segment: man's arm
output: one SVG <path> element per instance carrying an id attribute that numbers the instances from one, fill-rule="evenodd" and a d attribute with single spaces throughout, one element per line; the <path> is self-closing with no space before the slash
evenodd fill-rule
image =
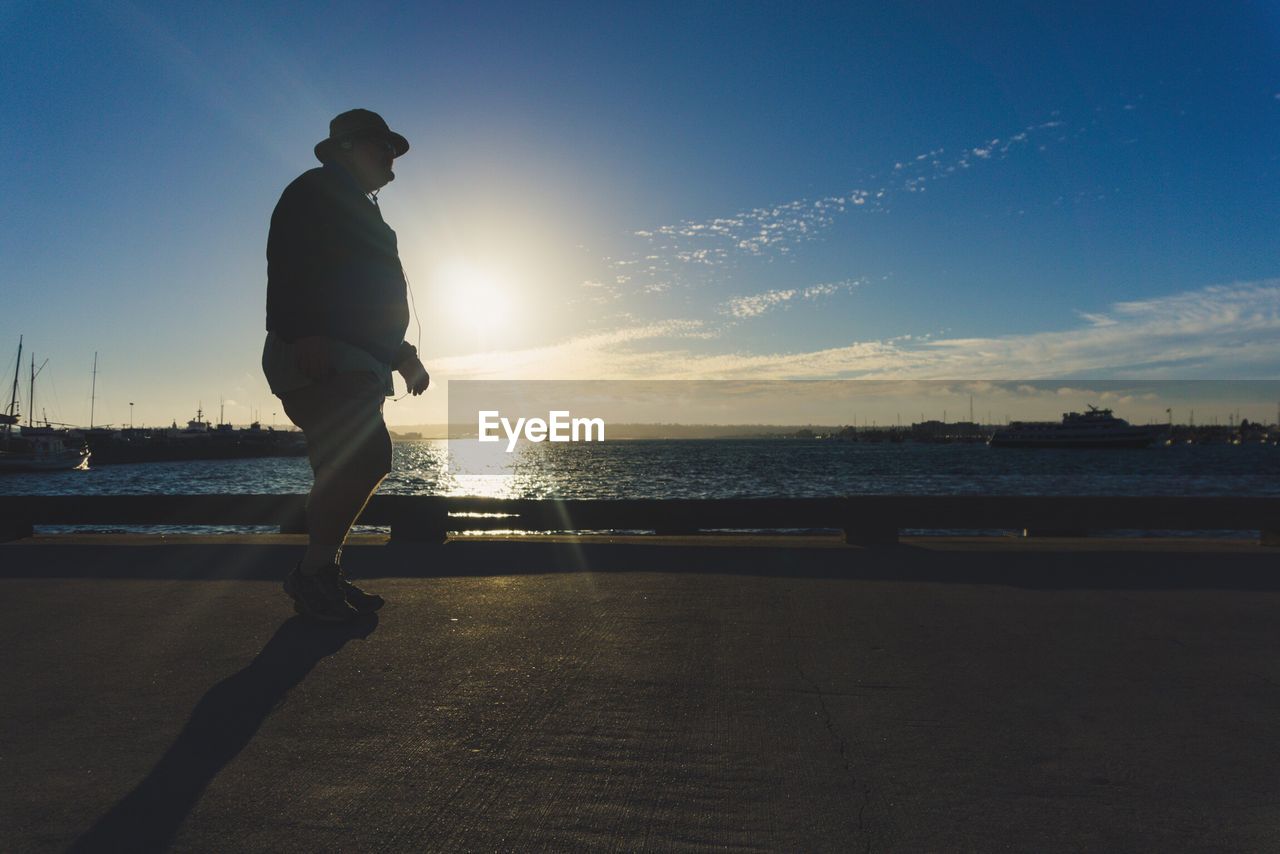
<path id="1" fill-rule="evenodd" d="M 417 354 L 416 348 L 406 342 L 402 342 L 396 357 L 395 369 L 402 375 L 410 392 L 416 396 L 422 394 L 429 386 L 430 380 L 429 375 Z"/>
<path id="2" fill-rule="evenodd" d="M 313 381 L 326 381 L 332 378 L 335 372 L 330 339 L 322 336 L 307 336 L 295 340 L 292 345 L 295 365 L 302 374 Z"/>
<path id="3" fill-rule="evenodd" d="M 333 290 L 328 278 L 332 263 L 326 254 L 333 248 L 331 216 L 315 175 L 306 174 L 290 185 L 282 195 L 272 215 L 267 249 L 268 271 L 268 327 L 291 346 L 296 368 L 310 379 L 319 381 L 332 378 L 334 368 L 330 345 Z"/>
<path id="4" fill-rule="evenodd" d="M 334 317 L 341 313 L 333 277 L 335 240 L 332 204 L 323 191 L 321 176 L 309 172 L 299 177 L 283 193 L 272 214 L 267 247 L 268 277 L 267 326 L 287 342 L 313 336 L 334 337 Z"/>

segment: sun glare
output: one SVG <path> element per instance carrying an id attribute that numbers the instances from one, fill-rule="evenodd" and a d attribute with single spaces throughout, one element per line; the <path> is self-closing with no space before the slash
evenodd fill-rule
<path id="1" fill-rule="evenodd" d="M 445 266 L 440 271 L 438 281 L 442 300 L 452 321 L 462 328 L 482 336 L 491 336 L 506 331 L 512 312 L 513 289 L 504 277 L 491 270 L 469 264 L 458 263 Z"/>

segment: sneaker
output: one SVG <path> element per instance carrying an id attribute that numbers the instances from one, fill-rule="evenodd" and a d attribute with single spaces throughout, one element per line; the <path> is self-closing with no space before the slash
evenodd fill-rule
<path id="1" fill-rule="evenodd" d="M 283 584 L 284 591 L 294 599 L 296 613 L 321 621 L 334 622 L 348 621 L 357 615 L 357 611 L 347 603 L 340 586 L 339 568 L 335 565 L 323 568 L 313 575 L 302 575 L 299 563 L 288 575 Z"/>
<path id="2" fill-rule="evenodd" d="M 348 580 L 339 566 L 338 575 L 340 584 L 346 603 L 356 611 L 362 614 L 372 613 L 382 607 L 385 603 L 384 598 L 376 594 L 368 593 Z"/>

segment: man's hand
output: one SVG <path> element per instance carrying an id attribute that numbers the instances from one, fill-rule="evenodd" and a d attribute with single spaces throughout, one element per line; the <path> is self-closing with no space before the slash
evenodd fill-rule
<path id="1" fill-rule="evenodd" d="M 305 376 L 314 381 L 326 381 L 332 378 L 335 372 L 328 339 L 319 336 L 297 338 L 293 345 L 295 365 Z"/>
<path id="2" fill-rule="evenodd" d="M 420 359 L 415 356 L 407 359 L 398 366 L 397 370 L 404 379 L 409 390 L 415 396 L 422 394 L 428 388 L 430 381 L 429 375 Z"/>

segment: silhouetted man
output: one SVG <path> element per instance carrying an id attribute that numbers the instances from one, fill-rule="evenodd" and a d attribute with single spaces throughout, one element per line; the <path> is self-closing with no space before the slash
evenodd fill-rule
<path id="1" fill-rule="evenodd" d="M 357 108 L 332 119 L 329 136 L 313 149 L 322 166 L 305 172 L 285 189 L 272 215 L 268 246 L 267 334 L 262 364 L 272 391 L 281 398 L 285 413 L 305 434 L 315 480 L 306 505 L 309 547 L 283 584 L 300 614 L 325 621 L 343 621 L 381 607 L 383 598 L 362 591 L 345 578 L 340 567 L 341 550 L 350 528 L 391 467 L 391 441 L 381 414 L 384 397 L 394 394 L 392 370 L 400 372 L 413 395 L 422 394 L 430 380 L 414 348 L 403 339 L 408 325 L 407 285 L 399 259 L 395 232 L 382 220 L 376 199 L 378 190 L 394 179 L 392 161 L 406 152 L 410 144 L 376 113 Z"/>

